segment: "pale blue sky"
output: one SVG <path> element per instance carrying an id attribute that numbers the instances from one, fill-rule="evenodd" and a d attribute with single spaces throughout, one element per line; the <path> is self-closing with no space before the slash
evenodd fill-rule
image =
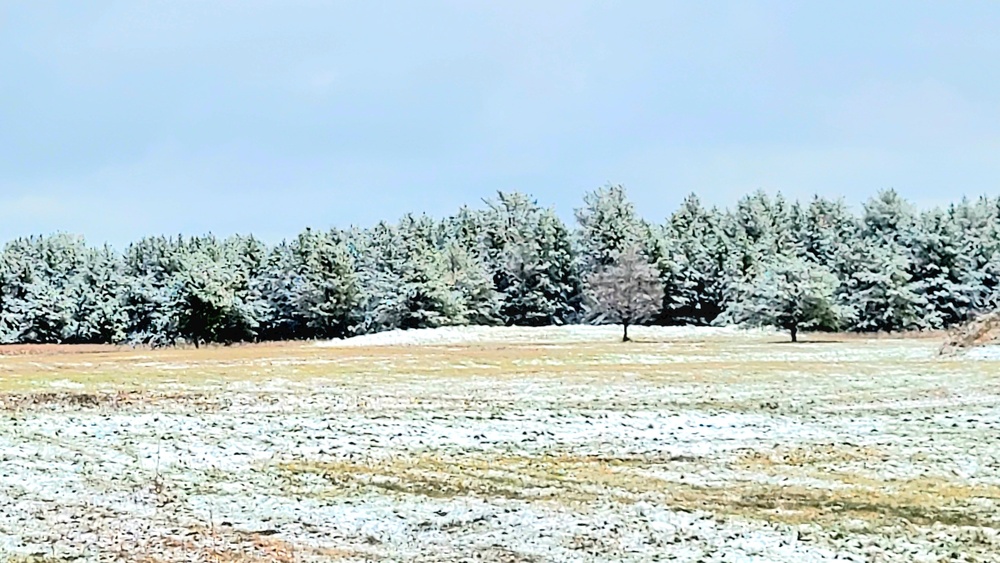
<path id="1" fill-rule="evenodd" d="M 734 2 L 596 1 L 281 1 L 45 2 L 0 3 L 0 238 L 61 230 L 119 244 L 144 234 L 252 232 L 270 240 L 293 235 L 304 227 L 367 225 L 414 210 L 442 216 L 500 190 L 525 190 L 569 218 L 584 192 L 608 182 L 624 183 L 645 217 L 660 220 L 691 190 L 722 206 L 757 188 L 803 198 L 819 193 L 858 203 L 881 188 L 893 187 L 922 206 L 1000 190 L 1000 3 L 993 1 Z"/>

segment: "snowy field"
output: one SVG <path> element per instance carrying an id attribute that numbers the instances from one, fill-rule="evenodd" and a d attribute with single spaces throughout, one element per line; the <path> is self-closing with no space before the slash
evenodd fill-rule
<path id="1" fill-rule="evenodd" d="M 538 329 L 452 329 L 392 333 L 336 342 L 157 351 L 55 349 L 0 357 L 0 561 L 230 561 L 778 561 L 1000 561 L 1000 353 L 976 352 L 975 357 L 937 358 L 938 340 L 866 339 L 830 336 L 792 346 L 782 334 L 724 329 L 635 329 L 636 343 L 621 344 L 616 328 L 563 327 Z"/>

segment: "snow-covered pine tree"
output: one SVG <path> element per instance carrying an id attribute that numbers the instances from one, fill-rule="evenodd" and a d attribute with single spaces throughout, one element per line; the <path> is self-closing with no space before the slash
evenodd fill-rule
<path id="1" fill-rule="evenodd" d="M 644 231 L 642 222 L 636 213 L 634 206 L 628 199 L 624 187 L 620 185 L 607 185 L 584 195 L 584 206 L 575 210 L 575 216 L 578 224 L 575 237 L 581 270 L 585 277 L 613 264 L 618 255 L 639 243 Z"/>
<path id="2" fill-rule="evenodd" d="M 959 203 L 950 207 L 948 211 L 948 220 L 953 226 L 963 264 L 962 283 L 971 293 L 968 316 L 972 316 L 984 314 L 1000 309 L 1000 200 L 980 196 L 974 203 L 964 199 Z"/>
<path id="3" fill-rule="evenodd" d="M 14 279 L 17 286 L 8 288 L 9 326 L 12 330 L 6 337 L 12 342 L 35 343 L 59 343 L 69 338 L 73 325 L 74 302 L 80 290 L 76 278 L 85 263 L 86 246 L 81 238 L 62 234 L 14 240 L 7 246 L 5 253 L 10 264 L 19 274 Z"/>
<path id="4" fill-rule="evenodd" d="M 726 237 L 722 228 L 722 216 L 716 209 L 704 209 L 697 195 L 691 194 L 682 203 L 680 207 L 671 217 L 662 231 L 662 240 L 656 262 L 660 269 L 666 298 L 659 322 L 670 325 L 707 325 L 712 323 L 723 310 L 727 286 L 733 274 L 727 271 L 728 253 Z"/>
<path id="5" fill-rule="evenodd" d="M 307 337 L 305 316 L 299 308 L 305 278 L 301 272 L 302 264 L 290 243 L 282 241 L 269 251 L 261 267 L 260 273 L 250 280 L 250 292 L 254 297 L 257 307 L 259 323 L 258 336 L 263 340 L 287 340 Z"/>
<path id="6" fill-rule="evenodd" d="M 924 319 L 931 328 L 948 327 L 968 320 L 976 295 L 976 287 L 970 284 L 970 256 L 962 254 L 961 236 L 956 225 L 942 209 L 931 209 L 921 214 L 914 225 L 910 249 L 912 257 L 910 268 L 916 290 L 926 301 L 928 308 Z"/>
<path id="7" fill-rule="evenodd" d="M 740 286 L 737 299 L 732 302 L 725 313 L 725 320 L 748 326 L 770 326 L 789 331 L 792 342 L 798 342 L 798 331 L 815 329 L 824 330 L 836 330 L 851 313 L 849 309 L 836 301 L 837 277 L 825 267 L 813 264 L 796 256 L 779 256 L 763 266 L 755 277 Z"/>
<path id="8" fill-rule="evenodd" d="M 499 312 L 502 301 L 501 295 L 493 288 L 493 283 L 483 262 L 478 256 L 475 248 L 471 249 L 464 246 L 456 239 L 447 239 L 442 250 L 445 267 L 445 281 L 452 291 L 456 308 L 454 324 L 491 325 L 499 321 Z"/>
<path id="9" fill-rule="evenodd" d="M 126 288 L 124 299 L 126 312 L 129 316 L 127 338 L 130 342 L 148 344 L 156 346 L 173 344 L 179 337 L 177 331 L 177 312 L 174 308 L 175 301 L 173 278 L 182 268 L 185 251 L 183 241 L 179 236 L 175 239 L 159 236 L 144 238 L 128 246 L 123 257 Z"/>
<path id="10" fill-rule="evenodd" d="M 273 310 L 282 311 L 291 317 L 283 320 L 288 330 L 294 331 L 297 335 L 312 338 L 342 338 L 352 334 L 359 319 L 358 309 L 361 303 L 363 290 L 358 271 L 357 256 L 360 236 L 356 233 L 334 230 L 323 232 L 306 229 L 290 246 L 290 256 L 278 260 L 279 267 L 291 267 L 291 272 L 273 272 L 271 277 L 278 291 L 271 303 Z"/>
<path id="11" fill-rule="evenodd" d="M 408 215 L 401 220 L 398 226 L 380 223 L 366 233 L 360 270 L 362 285 L 365 291 L 361 308 L 363 319 L 361 325 L 363 333 L 395 329 L 429 328 L 453 324 L 460 315 L 460 307 L 447 282 L 447 269 L 443 255 L 437 250 L 435 238 L 436 227 L 432 219 L 425 217 L 416 218 Z"/>
<path id="12" fill-rule="evenodd" d="M 737 267 L 741 282 L 751 278 L 759 273 L 761 265 L 769 263 L 777 255 L 792 253 L 791 245 L 794 234 L 790 207 L 780 193 L 772 198 L 761 190 L 740 199 L 735 209 L 726 215 L 724 223 L 731 262 Z"/>
<path id="13" fill-rule="evenodd" d="M 504 324 L 534 326 L 575 322 L 580 312 L 582 293 L 582 283 L 575 267 L 575 254 L 568 230 L 552 209 L 540 208 L 536 202 L 523 194 L 501 192 L 496 199 L 488 201 L 489 208 L 483 214 L 483 238 L 487 261 L 496 289 L 504 296 L 499 316 Z"/>
<path id="14" fill-rule="evenodd" d="M 221 245 L 222 259 L 234 272 L 233 287 L 235 298 L 235 306 L 228 333 L 223 335 L 224 341 L 238 341 L 250 339 L 257 340 L 261 338 L 260 330 L 265 318 L 268 305 L 266 296 L 260 292 L 260 286 L 256 281 L 264 275 L 270 253 L 270 247 L 252 235 L 234 235 L 223 240 Z"/>
<path id="15" fill-rule="evenodd" d="M 433 219 L 425 215 L 417 217 L 409 214 L 401 219 L 395 232 L 404 254 L 397 270 L 405 299 L 403 313 L 400 320 L 402 328 L 419 328 L 445 326 L 461 322 L 464 311 L 458 295 L 453 290 L 448 278 L 449 267 L 437 236 L 440 230 Z"/>
<path id="16" fill-rule="evenodd" d="M 210 342 L 231 342 L 251 336 L 254 327 L 245 325 L 236 293 L 237 275 L 234 269 L 208 252 L 194 250 L 184 255 L 183 267 L 173 276 L 172 283 L 174 289 L 172 307 L 176 313 L 176 324 L 178 335 L 197 346 Z"/>
<path id="17" fill-rule="evenodd" d="M 911 204 L 907 203 L 893 188 L 879 192 L 865 203 L 861 221 L 862 235 L 871 239 L 900 242 L 906 246 L 909 242 L 909 232 L 913 225 L 915 217 L 915 212 Z"/>
<path id="18" fill-rule="evenodd" d="M 483 242 L 483 213 L 463 207 L 457 214 L 448 218 L 440 224 L 440 250 L 443 254 L 447 281 L 451 288 L 458 308 L 455 324 L 492 325 L 501 323 L 499 312 L 503 296 L 495 289 Z"/>
<path id="19" fill-rule="evenodd" d="M 926 301 L 916 290 L 916 286 L 908 270 L 907 250 L 898 243 L 878 241 L 870 238 L 858 238 L 853 241 L 849 249 L 838 258 L 839 267 L 847 276 L 838 292 L 840 299 L 852 312 L 849 329 L 861 332 L 872 332 L 877 331 L 892 332 L 925 328 Z"/>
<path id="20" fill-rule="evenodd" d="M 129 323 L 129 317 L 124 300 L 127 288 L 127 280 L 124 275 L 122 257 L 109 246 L 88 250 L 86 262 L 74 277 L 74 288 L 71 292 L 75 301 L 72 321 L 65 342 L 100 343 L 119 343 L 126 340 Z"/>
<path id="21" fill-rule="evenodd" d="M 842 199 L 830 200 L 816 195 L 804 210 L 798 215 L 799 220 L 795 222 L 795 245 L 806 258 L 818 264 L 822 264 L 836 271 L 836 264 L 840 256 L 853 241 L 857 240 L 860 235 L 856 221 Z"/>
<path id="22" fill-rule="evenodd" d="M 16 245 L 12 242 L 6 245 L 0 255 L 0 343 L 8 344 L 18 342 L 23 329 L 23 310 L 25 306 L 26 286 L 31 277 L 31 270 L 24 253 L 18 251 Z"/>

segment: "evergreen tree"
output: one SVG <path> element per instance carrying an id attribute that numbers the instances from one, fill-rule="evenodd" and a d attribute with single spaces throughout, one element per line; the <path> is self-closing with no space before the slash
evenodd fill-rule
<path id="1" fill-rule="evenodd" d="M 897 243 L 884 243 L 866 239 L 858 239 L 845 262 L 844 268 L 850 273 L 840 292 L 841 298 L 855 314 L 850 329 L 857 331 L 881 331 L 890 332 L 923 328 L 928 323 L 924 317 L 927 306 L 926 300 L 919 294 L 908 270 L 909 263 L 906 257 L 906 250 Z"/>
<path id="2" fill-rule="evenodd" d="M 829 200 L 816 195 L 805 210 L 800 211 L 795 227 L 795 246 L 803 257 L 818 264 L 825 264 L 834 269 L 840 256 L 859 235 L 857 224 L 843 200 Z"/>
<path id="3" fill-rule="evenodd" d="M 525 195 L 517 193 L 500 193 L 496 199 L 488 202 L 490 208 L 484 213 L 483 240 L 487 263 L 496 289 L 504 297 L 500 309 L 500 316 L 504 324 L 534 326 L 574 322 L 579 315 L 582 297 L 582 283 L 575 267 L 575 255 L 568 230 L 551 209 L 543 209 Z"/>
<path id="4" fill-rule="evenodd" d="M 88 253 L 87 261 L 76 277 L 75 289 L 72 293 L 75 300 L 73 318 L 64 341 L 69 342 L 98 343 L 119 343 L 126 340 L 129 323 L 129 317 L 124 300 L 128 286 L 120 256 L 106 246 Z"/>
<path id="5" fill-rule="evenodd" d="M 129 317 L 127 337 L 130 342 L 154 345 L 171 345 L 178 339 L 176 302 L 173 283 L 174 277 L 182 268 L 183 242 L 182 238 L 170 239 L 161 236 L 144 238 L 129 246 L 124 253 L 124 264 L 127 287 L 124 297 L 125 309 Z"/>
<path id="6" fill-rule="evenodd" d="M 911 246 L 911 272 L 917 291 L 927 303 L 928 309 L 926 319 L 932 328 L 948 327 L 967 320 L 976 297 L 975 287 L 970 285 L 969 264 L 970 256 L 963 255 L 959 232 L 950 218 L 941 209 L 935 209 L 922 214 L 913 230 Z"/>
<path id="7" fill-rule="evenodd" d="M 697 196 L 692 194 L 683 201 L 680 208 L 671 216 L 660 237 L 654 237 L 660 247 L 652 252 L 660 270 L 666 298 L 660 318 L 661 323 L 671 325 L 710 325 L 723 310 L 728 289 L 735 273 L 730 264 L 727 239 L 722 227 L 722 216 L 715 210 L 705 210 Z"/>
<path id="8" fill-rule="evenodd" d="M 879 240 L 899 242 L 905 245 L 909 244 L 909 230 L 913 227 L 914 217 L 914 211 L 911 205 L 898 195 L 895 190 L 890 189 L 881 191 L 865 203 L 862 219 L 862 233 L 865 237 Z"/>
<path id="9" fill-rule="evenodd" d="M 302 303 L 301 298 L 307 291 L 305 285 L 304 267 L 292 244 L 282 241 L 269 252 L 261 267 L 261 272 L 250 281 L 250 291 L 255 298 L 258 311 L 259 326 L 258 333 L 262 340 L 284 340 L 309 337 L 306 327 L 308 319 L 300 307 Z"/>
<path id="10" fill-rule="evenodd" d="M 238 324 L 239 311 L 235 293 L 232 288 L 234 280 L 233 274 L 216 261 L 203 254 L 187 255 L 184 268 L 176 274 L 173 280 L 173 298 L 172 307 L 175 312 L 176 329 L 179 336 L 192 342 L 197 347 L 206 342 L 216 342 L 228 340 L 226 336 L 233 324 Z"/>
<path id="11" fill-rule="evenodd" d="M 291 272 L 279 272 L 279 291 L 271 305 L 285 310 L 290 322 L 289 330 L 301 336 L 327 338 L 341 338 L 352 334 L 358 320 L 357 311 L 362 298 L 356 258 L 357 248 L 357 237 L 341 231 L 317 232 L 306 229 L 291 246 L 290 265 L 295 269 Z"/>
<path id="12" fill-rule="evenodd" d="M 5 263 L 11 275 L 7 276 L 8 287 L 4 289 L 5 299 L 4 338 L 9 342 L 40 343 L 55 343 L 62 342 L 71 336 L 74 323 L 74 303 L 81 290 L 78 283 L 79 272 L 83 270 L 86 259 L 86 246 L 81 238 L 63 234 L 14 240 L 5 250 Z"/>
<path id="13" fill-rule="evenodd" d="M 613 264 L 617 256 L 640 242 L 643 231 L 642 221 L 638 218 L 633 205 L 628 199 L 624 188 L 620 185 L 608 185 L 584 195 L 584 207 L 575 210 L 578 227 L 576 238 L 578 245 L 578 255 L 584 275 L 589 275 Z"/>
<path id="14" fill-rule="evenodd" d="M 760 274 L 740 287 L 739 294 L 740 298 L 732 303 L 726 313 L 728 320 L 740 324 L 752 326 L 771 326 L 789 331 L 792 342 L 797 342 L 799 330 L 837 330 L 845 319 L 852 316 L 848 308 L 838 303 L 835 296 L 838 284 L 837 279 L 827 268 L 809 263 L 799 257 L 779 257 L 762 268 Z"/>
<path id="15" fill-rule="evenodd" d="M 948 221 L 951 225 L 962 267 L 957 275 L 961 284 L 969 293 L 968 315 L 988 313 L 1000 308 L 1000 201 L 982 197 L 972 203 L 965 199 L 948 210 Z"/>
<path id="16" fill-rule="evenodd" d="M 405 216 L 398 227 L 382 223 L 368 232 L 362 266 L 362 283 L 367 292 L 364 299 L 362 328 L 365 333 L 396 329 L 431 328 L 451 324 L 459 314 L 459 307 L 446 279 L 446 267 L 442 254 L 437 251 L 434 239 L 435 226 L 429 218 Z"/>
<path id="17" fill-rule="evenodd" d="M 452 291 L 456 308 L 454 320 L 456 324 L 491 325 L 498 322 L 502 296 L 495 290 L 485 265 L 472 249 L 462 246 L 459 240 L 447 240 L 442 251 L 445 267 L 445 281 Z"/>

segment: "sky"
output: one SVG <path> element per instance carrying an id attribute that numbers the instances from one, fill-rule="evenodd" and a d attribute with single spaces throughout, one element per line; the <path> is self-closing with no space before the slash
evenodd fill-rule
<path id="1" fill-rule="evenodd" d="M 725 206 L 758 189 L 806 200 L 815 194 L 844 198 L 855 207 L 881 189 L 893 188 L 922 207 L 1000 191 L 1000 4 L 993 0 L 776 2 L 738 1 L 445 0 L 397 1 L 202 0 L 0 2 L 0 239 L 62 231 L 117 245 L 150 234 L 252 233 L 272 242 L 312 228 L 366 226 L 413 211 L 442 217 L 502 190 L 525 191 L 570 220 L 584 193 L 608 183 L 623 184 L 644 218 L 660 221 L 669 215 L 685 195 L 695 192 L 707 203 Z"/>

